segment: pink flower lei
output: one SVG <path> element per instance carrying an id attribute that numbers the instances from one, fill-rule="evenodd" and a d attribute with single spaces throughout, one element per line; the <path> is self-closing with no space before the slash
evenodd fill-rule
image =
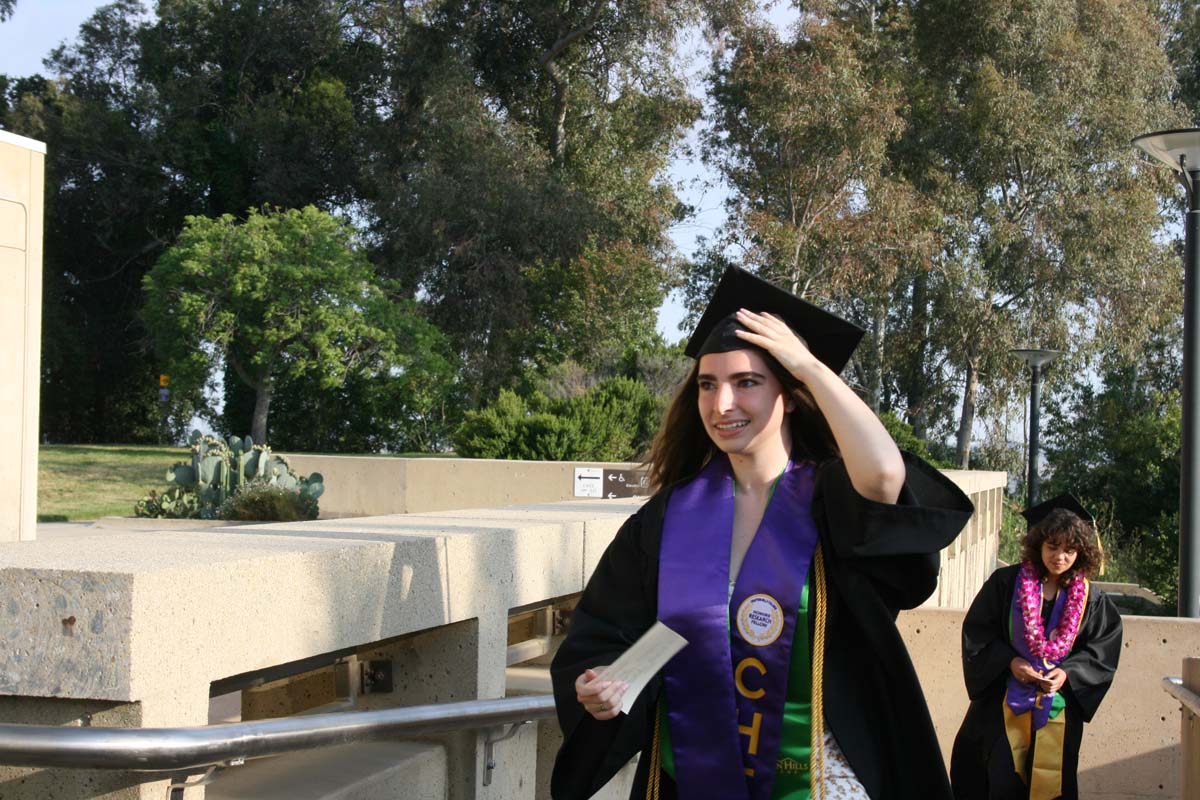
<path id="1" fill-rule="evenodd" d="M 1087 594 L 1086 580 L 1080 575 L 1074 576 L 1065 588 L 1067 593 L 1064 611 L 1048 642 L 1044 635 L 1041 614 L 1042 601 L 1041 580 L 1031 561 L 1024 561 L 1019 572 L 1019 601 L 1024 621 L 1026 642 L 1032 655 L 1038 659 L 1052 659 L 1058 662 L 1069 653 L 1074 643 L 1083 613 Z"/>

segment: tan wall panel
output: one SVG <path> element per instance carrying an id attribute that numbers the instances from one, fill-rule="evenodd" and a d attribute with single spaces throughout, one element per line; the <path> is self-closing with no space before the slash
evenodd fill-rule
<path id="1" fill-rule="evenodd" d="M 25 349 L 19 345 L 23 337 L 26 318 L 21 307 L 15 307 L 24 298 L 25 282 L 25 252 L 0 247 L 0 297 L 5 303 L 0 309 L 0 341 L 11 342 L 16 346 L 0 347 L 0 453 L 7 453 L 6 457 L 0 459 L 0 542 L 20 539 L 20 517 L 22 470 L 23 419 L 22 410 L 24 387 L 22 378 Z"/>
<path id="2" fill-rule="evenodd" d="M 0 198 L 0 248 L 10 248 L 24 252 L 26 248 L 27 234 L 27 216 L 24 204 L 9 200 Z"/>
<path id="3" fill-rule="evenodd" d="M 0 140 L 0 198 L 26 203 L 29 196 L 32 184 L 30 167 L 31 157 L 41 159 L 42 155 L 20 146 L 11 144 L 4 140 Z M 38 181 L 42 180 L 39 174 Z"/>
<path id="4" fill-rule="evenodd" d="M 40 364 L 43 209 L 44 205 L 44 144 L 0 131 L 0 336 L 6 345 L 0 349 L 0 452 L 6 454 L 0 462 L 0 541 L 32 539 L 36 536 L 37 453 Z"/>

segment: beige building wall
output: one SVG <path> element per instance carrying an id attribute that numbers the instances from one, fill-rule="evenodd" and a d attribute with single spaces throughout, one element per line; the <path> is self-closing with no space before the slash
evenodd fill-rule
<path id="1" fill-rule="evenodd" d="M 0 342 L 0 419 L 0 493 L 0 542 L 35 539 L 36 510 L 42 273 L 42 257 L 45 144 L 0 130 Z"/>

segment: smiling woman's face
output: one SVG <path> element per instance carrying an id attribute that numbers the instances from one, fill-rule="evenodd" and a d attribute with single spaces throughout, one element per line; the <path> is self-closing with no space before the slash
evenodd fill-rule
<path id="1" fill-rule="evenodd" d="M 792 404 L 785 396 L 781 385 L 759 352 L 747 349 L 701 356 L 697 373 L 698 410 L 709 436 L 719 449 L 729 454 L 751 455 L 768 443 L 775 443 L 783 435 L 786 412 L 791 410 Z"/>
<path id="2" fill-rule="evenodd" d="M 1042 561 L 1049 574 L 1056 577 L 1063 575 L 1074 565 L 1078 554 L 1076 549 L 1067 547 L 1063 541 L 1047 538 L 1042 544 Z"/>

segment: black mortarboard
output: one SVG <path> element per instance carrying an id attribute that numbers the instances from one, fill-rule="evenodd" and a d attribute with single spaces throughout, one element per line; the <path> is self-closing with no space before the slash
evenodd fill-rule
<path id="1" fill-rule="evenodd" d="M 835 372 L 841 373 L 864 333 L 863 329 L 737 267 L 729 267 L 722 276 L 710 301 L 684 349 L 687 356 L 697 358 L 705 354 L 743 349 L 752 346 L 735 334 L 736 330 L 744 329 L 733 315 L 742 308 L 759 313 L 769 313 L 783 319 L 806 343 L 812 353 Z"/>
<path id="2" fill-rule="evenodd" d="M 1064 493 L 1021 512 L 1022 516 L 1025 517 L 1030 527 L 1034 526 L 1044 519 L 1054 509 L 1061 508 L 1072 512 L 1094 527 L 1095 523 L 1094 517 L 1072 494 Z"/>

